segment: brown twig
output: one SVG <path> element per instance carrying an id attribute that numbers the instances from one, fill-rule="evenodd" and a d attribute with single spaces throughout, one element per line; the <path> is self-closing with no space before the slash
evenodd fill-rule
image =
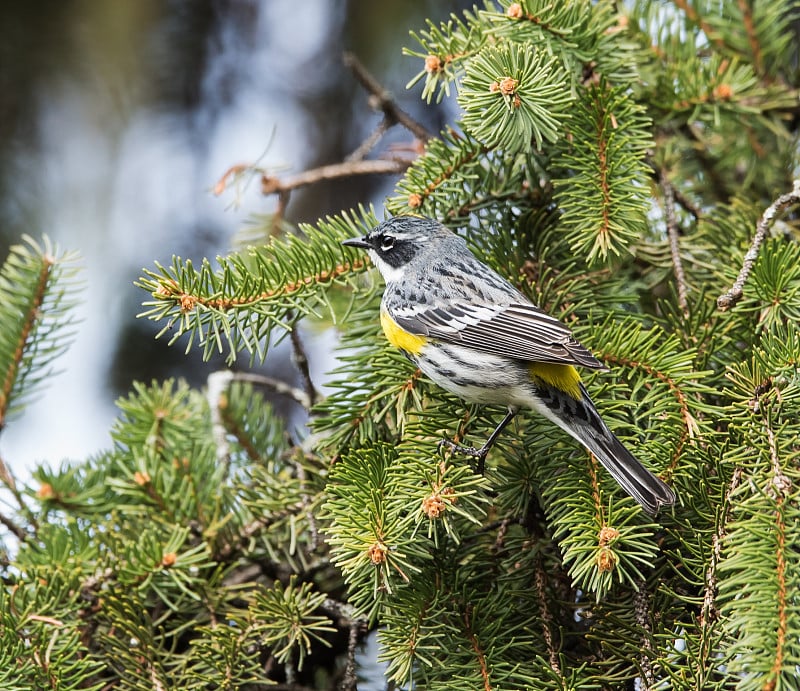
<path id="1" fill-rule="evenodd" d="M 717 299 L 717 307 L 724 312 L 734 306 L 741 298 L 743 294 L 743 288 L 756 261 L 761 245 L 778 214 L 794 204 L 800 203 L 800 178 L 794 181 L 792 192 L 781 195 L 765 210 L 758 222 L 755 235 L 750 248 L 745 256 L 742 268 L 731 289 Z"/>
<path id="2" fill-rule="evenodd" d="M 699 220 L 702 215 L 702 211 L 699 206 L 687 197 L 678 189 L 673 187 L 672 189 L 675 201 L 689 213 L 693 216 L 695 220 Z"/>
<path id="3" fill-rule="evenodd" d="M 302 339 L 296 326 L 290 330 L 290 336 L 293 352 L 294 361 L 302 377 L 309 404 L 309 408 L 314 405 L 318 397 L 318 393 L 312 381 L 310 373 L 309 362 Z"/>
<path id="4" fill-rule="evenodd" d="M 343 57 L 343 64 L 351 70 L 356 78 L 372 96 L 369 103 L 372 107 L 383 112 L 390 124 L 398 123 L 402 125 L 423 142 L 427 142 L 433 136 L 426 128 L 397 106 L 391 95 L 367 70 L 352 52 L 344 52 Z"/>
<path id="5" fill-rule="evenodd" d="M 378 160 L 347 161 L 323 166 L 305 171 L 296 175 L 281 179 L 263 174 L 261 192 L 265 195 L 286 193 L 297 188 L 318 183 L 322 181 L 359 175 L 382 174 L 394 174 L 401 173 L 408 168 L 409 163 L 401 160 Z"/>
<path id="6" fill-rule="evenodd" d="M 354 151 L 349 154 L 345 159 L 346 162 L 363 160 L 369 152 L 373 149 L 388 130 L 392 126 L 387 117 L 384 117 L 379 124 Z"/>
<path id="7" fill-rule="evenodd" d="M 317 526 L 316 517 L 311 507 L 312 501 L 312 497 L 308 490 L 307 477 L 305 469 L 300 461 L 295 459 L 294 465 L 297 476 L 300 483 L 301 497 L 301 501 L 306 509 L 306 516 L 308 523 L 309 538 L 308 551 L 313 552 L 317 549 L 319 542 L 319 531 Z"/>
<path id="8" fill-rule="evenodd" d="M 659 175 L 664 195 L 664 202 L 665 218 L 674 273 L 677 285 L 679 307 L 685 316 L 688 316 L 688 303 L 686 279 L 680 254 L 679 239 L 679 231 L 675 208 L 675 196 L 673 187 L 663 174 Z"/>
<path id="9" fill-rule="evenodd" d="M 278 195 L 278 206 L 275 213 L 275 218 L 281 218 L 289 199 L 290 192 L 295 189 L 323 181 L 360 175 L 389 174 L 399 174 L 407 169 L 411 162 L 400 159 L 379 159 L 377 160 L 349 160 L 339 163 L 327 165 L 305 171 L 296 175 L 284 178 L 269 175 L 262 169 L 250 164 L 237 164 L 226 170 L 214 186 L 213 190 L 215 195 L 220 195 L 238 178 L 248 172 L 261 174 L 261 192 L 266 196 L 274 194 Z"/>
<path id="10" fill-rule="evenodd" d="M 338 686 L 339 691 L 357 691 L 357 669 L 355 657 L 356 653 L 356 649 L 360 638 L 361 623 L 357 621 L 351 621 L 349 628 L 349 632 L 347 652 L 347 663 L 341 680 Z"/>
<path id="11" fill-rule="evenodd" d="M 559 647 L 556 643 L 554 633 L 558 628 L 555 624 L 553 616 L 548 606 L 549 599 L 546 589 L 547 576 L 542 558 L 538 557 L 535 563 L 534 574 L 534 585 L 537 595 L 540 615 L 542 623 L 542 630 L 543 636 L 548 652 L 549 662 L 552 669 L 557 675 L 561 676 L 562 672 L 560 668 L 559 654 Z"/>
<path id="12" fill-rule="evenodd" d="M 24 516 L 29 522 L 31 526 L 34 530 L 38 530 L 38 523 L 35 516 L 25 501 L 17 486 L 15 478 L 10 469 L 0 456 L 0 482 L 10 491 L 21 510 Z M 19 526 L 13 527 L 10 518 L 9 523 L 3 522 L 21 541 L 26 535 L 25 531 Z"/>
<path id="13" fill-rule="evenodd" d="M 24 529 L 11 519 L 0 513 L 0 523 L 6 527 L 21 542 L 25 540 L 28 536 Z"/>
<path id="14" fill-rule="evenodd" d="M 718 32 L 715 31 L 712 25 L 702 18 L 694 7 L 686 0 L 675 0 L 675 5 L 685 13 L 687 19 L 703 31 L 709 41 L 719 48 L 725 48 L 724 41 L 719 37 Z"/>
<path id="15" fill-rule="evenodd" d="M 494 687 L 492 684 L 489 666 L 486 660 L 486 653 L 482 647 L 478 637 L 472 627 L 472 609 L 469 605 L 464 612 L 463 617 L 465 630 L 465 634 L 473 650 L 479 669 L 482 680 L 482 687 L 484 691 L 492 691 Z"/>
<path id="16" fill-rule="evenodd" d="M 752 8 L 745 0 L 737 0 L 737 4 L 742 16 L 742 23 L 745 29 L 750 47 L 756 74 L 760 76 L 764 76 L 763 61 L 763 55 L 756 28 Z"/>
<path id="17" fill-rule="evenodd" d="M 321 605 L 321 609 L 331 617 L 337 627 L 342 628 L 347 628 L 349 632 L 346 667 L 337 688 L 343 691 L 355 691 L 357 687 L 357 671 L 355 658 L 356 648 L 363 633 L 367 631 L 368 625 L 367 619 L 356 615 L 354 608 L 350 605 L 331 598 L 326 598 Z"/>

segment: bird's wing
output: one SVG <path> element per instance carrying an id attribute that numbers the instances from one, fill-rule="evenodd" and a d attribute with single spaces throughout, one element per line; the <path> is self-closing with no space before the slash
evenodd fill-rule
<path id="1" fill-rule="evenodd" d="M 605 367 L 587 349 L 574 339 L 566 326 L 534 305 L 517 302 L 503 305 L 474 305 L 467 303 L 455 302 L 448 305 L 393 311 L 393 317 L 400 326 L 410 333 L 432 337 L 492 354 L 530 361 L 558 364 L 569 364 L 596 369 Z"/>

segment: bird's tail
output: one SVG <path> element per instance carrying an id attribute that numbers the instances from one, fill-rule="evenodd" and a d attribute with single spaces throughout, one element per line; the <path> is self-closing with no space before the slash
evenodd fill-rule
<path id="1" fill-rule="evenodd" d="M 646 512 L 652 515 L 657 513 L 661 507 L 675 504 L 676 498 L 674 491 L 646 468 L 641 463 L 619 440 L 609 429 L 598 413 L 583 385 L 581 385 L 582 399 L 576 400 L 562 392 L 558 396 L 561 406 L 548 405 L 547 416 L 590 450 L 622 488 L 640 504 Z"/>

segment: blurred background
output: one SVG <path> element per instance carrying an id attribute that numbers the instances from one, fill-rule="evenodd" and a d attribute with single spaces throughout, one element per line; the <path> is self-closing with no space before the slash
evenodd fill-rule
<path id="1" fill-rule="evenodd" d="M 436 132 L 453 104 L 429 108 L 419 99 L 420 86 L 407 92 L 404 84 L 423 67 L 418 59 L 401 56 L 402 46 L 417 47 L 408 30 L 423 30 L 426 16 L 437 22 L 472 4 L 445 0 L 179 0 L 41 0 L 26 3 L 0 2 L 0 226 L 0 261 L 25 232 L 37 239 L 46 234 L 64 250 L 78 250 L 82 256 L 84 287 L 76 342 L 57 364 L 60 373 L 20 418 L 12 419 L 0 438 L 0 455 L 23 480 L 35 464 L 83 458 L 110 445 L 109 428 L 115 416 L 114 400 L 128 392 L 132 381 L 183 375 L 198 387 L 221 362 L 203 363 L 196 353 L 184 356 L 185 345 L 154 341 L 155 324 L 134 318 L 147 295 L 132 284 L 155 260 L 168 265 L 174 253 L 197 262 L 228 252 L 238 231 L 275 207 L 276 200 L 261 197 L 257 180 L 216 197 L 210 190 L 230 165 L 254 162 L 279 176 L 344 159 L 382 119 L 368 108 L 367 95 L 340 60 L 344 50 L 351 51 L 395 96 L 399 105 Z M 394 179 L 363 177 L 301 189 L 292 194 L 285 217 L 292 222 L 310 221 L 361 203 L 374 203 L 378 213 Z M 331 361 L 313 352 L 329 352 L 332 334 L 306 333 L 314 380 L 321 381 Z M 271 352 L 264 371 L 292 372 L 287 348 Z M 383 145 L 412 143 L 412 134 L 397 127 Z"/>

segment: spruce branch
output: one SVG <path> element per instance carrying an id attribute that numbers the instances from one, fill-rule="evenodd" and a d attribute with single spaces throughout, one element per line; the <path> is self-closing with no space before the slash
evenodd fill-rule
<path id="1" fill-rule="evenodd" d="M 607 545 L 610 540 L 603 536 L 608 536 L 606 521 L 604 514 L 604 504 L 601 494 L 598 476 L 599 463 L 594 455 L 590 451 L 587 456 L 587 467 L 590 483 L 590 488 L 596 523 L 600 528 L 598 535 L 598 546 L 602 551 L 598 553 L 598 564 L 601 570 L 607 571 L 613 569 L 613 558 L 610 552 L 606 550 Z"/>
<path id="2" fill-rule="evenodd" d="M 13 358 L 5 370 L 0 393 L 0 431 L 4 428 L 13 389 L 15 385 L 26 349 L 29 345 L 29 340 L 39 317 L 53 267 L 55 263 L 55 259 L 47 253 L 42 255 L 38 278 L 36 277 L 35 288 L 30 300 L 28 308 L 20 324 Z"/>
<path id="3" fill-rule="evenodd" d="M 261 454 L 259 449 L 255 445 L 249 433 L 242 425 L 242 420 L 234 414 L 231 414 L 228 409 L 228 396 L 224 393 L 218 401 L 219 420 L 227 436 L 233 437 L 236 443 L 245 453 L 251 463 L 258 463 L 261 459 Z M 257 378 L 260 375 L 250 375 Z"/>
<path id="4" fill-rule="evenodd" d="M 397 195 L 387 201 L 387 208 L 394 213 L 419 213 L 424 206 L 426 213 L 436 216 L 436 200 L 456 195 L 463 200 L 465 192 L 470 193 L 479 175 L 478 170 L 482 165 L 479 156 L 488 150 L 470 136 L 463 136 L 452 130 L 446 130 L 440 138 L 430 140 L 427 145 L 425 154 L 417 159 L 409 168 L 401 181 L 397 184 Z M 464 201 L 454 205 L 449 198 L 444 206 L 450 213 L 453 208 L 463 207 Z M 429 199 L 432 203 L 426 204 Z"/>
<path id="5" fill-rule="evenodd" d="M 483 48 L 465 65 L 465 76 L 457 99 L 464 111 L 462 119 L 464 129 L 489 149 L 498 148 L 510 154 L 528 150 L 533 141 L 538 149 L 560 140 L 569 117 L 569 109 L 576 97 L 568 87 L 569 80 L 559 59 L 537 50 L 531 45 L 510 42 Z"/>
<path id="6" fill-rule="evenodd" d="M 473 629 L 472 610 L 472 606 L 468 605 L 464 608 L 462 616 L 462 622 L 466 638 L 473 651 L 479 669 L 484 691 L 493 691 L 494 687 L 491 678 L 489 667 L 486 658 L 486 652 L 482 647 L 480 639 Z"/>
<path id="7" fill-rule="evenodd" d="M 683 11 L 688 21 L 696 25 L 702 31 L 709 41 L 713 43 L 717 49 L 725 49 L 725 43 L 715 30 L 713 26 L 705 20 L 698 12 L 693 5 L 686 0 L 675 0 L 676 7 Z"/>
<path id="8" fill-rule="evenodd" d="M 421 97 L 429 103 L 434 99 L 438 102 L 450 94 L 450 88 L 463 74 L 465 62 L 474 55 L 485 42 L 486 38 L 475 15 L 466 10 L 463 20 L 452 13 L 448 20 L 438 25 L 427 19 L 427 29 L 419 32 L 411 32 L 411 36 L 420 44 L 422 50 L 403 49 L 403 53 L 423 60 L 423 69 L 414 76 L 406 85 L 407 90 L 423 79 L 425 79 Z"/>
<path id="9" fill-rule="evenodd" d="M 793 577 L 787 574 L 788 565 L 786 556 L 787 544 L 787 530 L 784 506 L 786 498 L 783 492 L 776 499 L 775 517 L 776 557 L 776 569 L 775 576 L 777 583 L 776 591 L 777 601 L 777 628 L 775 636 L 775 650 L 769 678 L 774 680 L 783 677 L 785 665 L 785 650 L 789 633 L 788 620 L 788 611 L 792 606 L 786 580 L 793 581 Z"/>
<path id="10" fill-rule="evenodd" d="M 288 505 L 281 511 L 259 517 L 244 525 L 231 537 L 223 541 L 217 546 L 214 556 L 215 561 L 228 562 L 246 551 L 248 543 L 254 538 L 268 530 L 273 524 L 288 517 L 301 515 L 308 509 L 304 502 L 299 501 L 292 505 Z"/>
<path id="11" fill-rule="evenodd" d="M 63 254 L 45 237 L 41 246 L 29 236 L 23 236 L 24 244 L 13 246 L 0 271 L 0 433 L 5 426 L 10 413 L 22 406 L 53 373 L 52 364 L 69 346 L 74 335 L 74 319 L 69 313 L 75 303 L 76 277 L 76 254 Z"/>
<path id="12" fill-rule="evenodd" d="M 800 203 L 800 178 L 794 181 L 792 192 L 781 195 L 764 211 L 756 226 L 756 231 L 749 249 L 745 256 L 743 265 L 736 280 L 731 288 L 717 299 L 717 306 L 722 311 L 727 311 L 736 305 L 742 297 L 744 286 L 758 257 L 761 246 L 775 220 L 776 216 L 791 206 Z"/>
<path id="13" fill-rule="evenodd" d="M 667 480 L 671 477 L 680 458 L 687 441 L 695 437 L 699 431 L 699 426 L 692 412 L 683 378 L 679 379 L 651 364 L 642 359 L 624 356 L 609 352 L 595 351 L 596 356 L 604 362 L 620 365 L 634 369 L 639 369 L 648 375 L 664 383 L 675 400 L 678 406 L 683 425 L 682 431 L 675 448 L 671 462 L 664 472 Z"/>
<path id="14" fill-rule="evenodd" d="M 147 309 L 137 316 L 166 322 L 157 337 L 173 330 L 170 345 L 188 333 L 187 352 L 197 341 L 206 359 L 227 348 L 230 362 L 243 350 L 263 361 L 270 344 L 269 337 L 276 328 L 284 335 L 292 330 L 300 316 L 318 315 L 317 307 L 323 306 L 336 318 L 325 291 L 333 285 L 354 280 L 354 276 L 365 271 L 369 265 L 367 260 L 342 246 L 340 241 L 353 235 L 355 226 L 364 234 L 377 224 L 373 213 L 362 208 L 351 216 L 346 213 L 319 223 L 316 228 L 304 227 L 306 234 L 303 238 L 293 235 L 272 239 L 268 245 L 251 247 L 238 254 L 219 259 L 220 268 L 216 271 L 206 259 L 198 270 L 191 261 L 174 257 L 170 268 L 156 263 L 156 271 L 148 271 L 136 284 L 150 293 L 153 298 L 143 304 Z"/>
<path id="15" fill-rule="evenodd" d="M 758 74 L 763 76 L 763 57 L 760 43 L 755 26 L 752 7 L 748 3 L 743 0 L 737 0 L 737 4 L 742 16 L 742 22 L 748 41 L 753 61 L 754 70 Z"/>
<path id="16" fill-rule="evenodd" d="M 585 255 L 590 262 L 604 261 L 611 255 L 618 255 L 643 233 L 646 209 L 649 203 L 642 192 L 647 180 L 646 151 L 650 145 L 649 120 L 641 106 L 635 102 L 624 88 L 601 81 L 589 86 L 570 110 L 569 140 L 562 143 L 556 163 L 563 174 L 554 180 L 555 198 L 559 205 L 572 249 Z"/>
<path id="17" fill-rule="evenodd" d="M 568 34 L 566 30 L 558 28 L 563 25 L 563 14 L 558 16 L 558 6 L 552 5 L 548 8 L 556 16 L 552 17 L 543 16 L 543 14 L 538 12 L 535 14 L 531 12 L 527 12 L 520 3 L 513 3 L 508 6 L 505 17 L 511 20 L 531 22 L 534 26 L 542 29 L 554 37 L 562 41 L 566 39 Z M 567 8 L 562 6 L 561 11 Z"/>

